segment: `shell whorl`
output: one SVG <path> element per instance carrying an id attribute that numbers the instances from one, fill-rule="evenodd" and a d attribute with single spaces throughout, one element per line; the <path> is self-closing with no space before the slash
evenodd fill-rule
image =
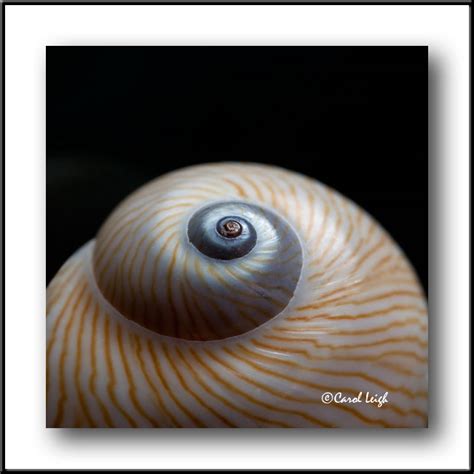
<path id="1" fill-rule="evenodd" d="M 196 166 L 172 172 L 147 184 L 125 199 L 104 223 L 95 239 L 81 248 L 64 264 L 47 290 L 47 426 L 174 427 L 422 427 L 427 425 L 427 314 L 425 298 L 412 267 L 398 246 L 377 222 L 347 198 L 313 179 L 279 168 L 254 164 L 222 163 Z M 322 395 L 327 391 L 353 397 L 368 392 L 380 395 L 387 391 L 389 402 L 381 408 L 368 404 L 323 404 Z M 229 241 L 215 240 L 225 219 L 239 222 L 224 228 Z"/>
<path id="2" fill-rule="evenodd" d="M 98 286 L 107 300 L 126 317 L 160 334 L 186 339 L 203 340 L 219 339 L 239 335 L 255 328 L 277 315 L 285 308 L 292 297 L 301 273 L 302 261 L 302 249 L 297 235 L 285 219 L 268 209 L 245 202 L 223 184 L 209 188 L 200 188 L 199 180 L 191 189 L 181 187 L 172 180 L 167 185 L 166 178 L 147 185 L 144 195 L 138 194 L 124 202 L 110 217 L 98 234 L 94 255 L 94 270 Z M 220 234 L 226 222 L 237 223 L 240 233 L 234 237 Z M 203 184 L 210 186 L 207 177 Z"/>

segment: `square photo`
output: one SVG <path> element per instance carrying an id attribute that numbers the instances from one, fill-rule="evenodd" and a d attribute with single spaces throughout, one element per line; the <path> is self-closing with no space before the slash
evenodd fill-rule
<path id="1" fill-rule="evenodd" d="M 46 53 L 47 241 L 46 424 L 53 428 L 423 428 L 428 426 L 428 47 L 213 46 L 49 46 Z"/>

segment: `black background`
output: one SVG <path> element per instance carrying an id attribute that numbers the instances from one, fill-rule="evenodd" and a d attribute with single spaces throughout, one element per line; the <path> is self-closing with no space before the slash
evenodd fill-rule
<path id="1" fill-rule="evenodd" d="M 94 236 L 101 224 L 116 204 L 138 186 L 167 171 L 196 163 L 233 160 L 276 164 L 311 176 L 333 187 L 366 209 L 388 230 L 412 261 L 426 290 L 428 269 L 427 257 L 428 225 L 427 47 L 47 47 L 47 282 L 76 249 Z"/>

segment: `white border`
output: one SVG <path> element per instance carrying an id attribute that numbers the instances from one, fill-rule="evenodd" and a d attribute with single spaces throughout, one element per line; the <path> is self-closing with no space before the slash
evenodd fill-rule
<path id="1" fill-rule="evenodd" d="M 468 384 L 469 266 L 469 45 L 469 6 L 122 6 L 6 5 L 6 39 L 6 126 L 5 130 L 6 148 L 6 282 L 6 467 L 10 469 L 155 468 L 468 468 Z M 429 45 L 430 62 L 436 65 L 439 85 L 437 115 L 440 136 L 436 144 L 442 180 L 436 183 L 437 207 L 430 214 L 441 220 L 436 268 L 436 308 L 430 307 L 430 315 L 440 312 L 435 327 L 430 320 L 430 345 L 434 334 L 442 334 L 431 349 L 431 364 L 436 356 L 436 378 L 431 379 L 431 404 L 441 408 L 430 414 L 430 429 L 412 433 L 390 430 L 374 433 L 317 430 L 249 432 L 245 430 L 171 431 L 66 431 L 45 429 L 44 363 L 45 187 L 45 45 L 84 45 L 99 45 L 235 45 Z"/>

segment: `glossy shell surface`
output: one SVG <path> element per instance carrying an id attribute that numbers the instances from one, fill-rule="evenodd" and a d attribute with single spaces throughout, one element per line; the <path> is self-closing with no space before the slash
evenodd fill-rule
<path id="1" fill-rule="evenodd" d="M 51 427 L 423 427 L 427 425 L 427 310 L 425 297 L 413 269 L 399 247 L 373 218 L 347 198 L 319 182 L 280 168 L 255 164 L 223 163 L 196 166 L 169 173 L 143 186 L 118 205 L 94 238 L 67 260 L 47 289 L 47 425 Z M 388 400 L 382 406 L 366 401 L 367 396 L 384 397 Z M 333 398 L 362 399 L 358 402 L 328 402 L 328 391 Z M 229 234 L 218 231 L 230 217 Z"/>

